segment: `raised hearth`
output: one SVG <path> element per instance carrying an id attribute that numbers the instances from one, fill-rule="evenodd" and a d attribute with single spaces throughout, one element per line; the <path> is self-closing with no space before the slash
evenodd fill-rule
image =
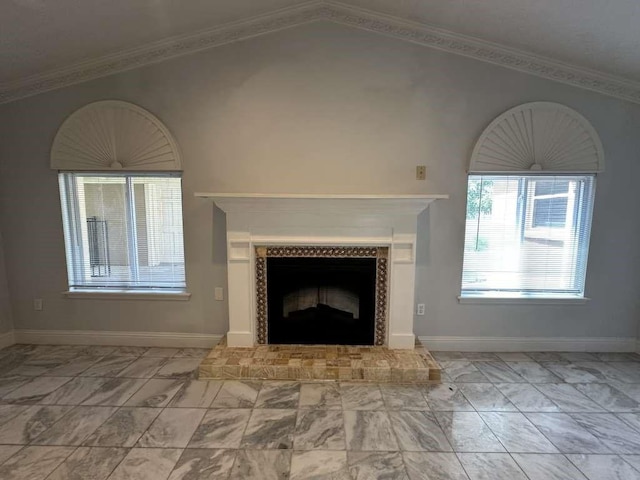
<path id="1" fill-rule="evenodd" d="M 413 349 L 391 350 L 385 347 L 313 345 L 262 345 L 236 348 L 228 346 L 225 337 L 202 362 L 198 371 L 200 379 L 244 379 L 267 380 L 334 380 L 355 382 L 393 383 L 420 384 L 440 380 L 441 370 L 438 364 L 421 344 L 417 341 Z"/>

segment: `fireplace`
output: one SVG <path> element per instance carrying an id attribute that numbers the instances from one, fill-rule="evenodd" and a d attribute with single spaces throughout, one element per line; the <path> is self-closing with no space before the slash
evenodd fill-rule
<path id="1" fill-rule="evenodd" d="M 294 246 L 273 246 L 269 247 L 256 247 L 256 275 L 257 333 L 256 344 L 330 344 L 353 345 L 385 345 L 387 324 L 387 269 L 388 247 Z"/>
<path id="2" fill-rule="evenodd" d="M 449 198 L 445 195 L 348 195 L 236 194 L 196 193 L 198 197 L 211 199 L 226 213 L 229 320 L 228 346 L 246 347 L 264 344 L 296 343 L 384 345 L 396 349 L 413 349 L 415 344 L 414 332 L 415 252 L 418 216 L 434 199 Z M 375 290 L 372 295 L 372 275 Z"/>
<path id="3" fill-rule="evenodd" d="M 286 258 L 267 258 L 267 335 L 269 344 L 319 344 L 374 345 L 375 306 L 375 258 L 310 258 L 284 257 Z"/>

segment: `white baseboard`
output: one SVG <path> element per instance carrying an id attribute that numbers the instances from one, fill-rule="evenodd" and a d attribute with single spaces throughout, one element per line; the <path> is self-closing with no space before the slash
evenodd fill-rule
<path id="1" fill-rule="evenodd" d="M 17 329 L 0 335 L 0 349 L 17 343 L 36 344 L 103 345 L 196 348 L 209 348 L 215 346 L 224 335 L 208 334 L 165 332 L 90 331 L 76 330 L 25 330 Z M 604 337 L 480 337 L 419 336 L 419 340 L 428 349 L 434 351 L 553 351 L 640 352 L 640 342 L 634 338 Z"/>
<path id="2" fill-rule="evenodd" d="M 473 351 L 496 352 L 521 351 L 531 351 L 614 352 L 633 352 L 637 350 L 637 338 L 611 337 L 472 337 L 450 336 L 420 336 L 419 340 L 430 351 Z"/>
<path id="3" fill-rule="evenodd" d="M 4 333 L 0 334 L 0 349 L 3 348 L 13 345 L 15 343 L 14 336 L 14 332 L 12 329 L 11 331 Z"/>
<path id="4" fill-rule="evenodd" d="M 24 330 L 18 329 L 13 331 L 14 343 L 37 344 L 97 345 L 132 346 L 159 347 L 202 348 L 211 348 L 221 340 L 222 335 L 189 333 L 165 332 L 139 332 L 117 331 L 63 330 Z"/>

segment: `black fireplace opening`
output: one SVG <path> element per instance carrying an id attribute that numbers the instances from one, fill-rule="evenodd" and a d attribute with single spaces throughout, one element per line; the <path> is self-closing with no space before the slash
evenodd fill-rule
<path id="1" fill-rule="evenodd" d="M 323 344 L 374 345 L 376 264 L 376 258 L 341 258 L 271 257 L 267 259 L 268 344 Z"/>

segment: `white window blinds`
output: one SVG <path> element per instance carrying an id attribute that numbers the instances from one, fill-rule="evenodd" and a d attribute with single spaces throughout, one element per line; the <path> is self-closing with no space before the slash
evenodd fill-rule
<path id="1" fill-rule="evenodd" d="M 185 276 L 182 215 L 181 179 L 178 173 L 145 174 L 105 173 L 88 174 L 83 173 L 61 173 L 59 176 L 67 257 L 69 284 L 71 288 L 158 289 L 185 289 Z"/>
<path id="2" fill-rule="evenodd" d="M 462 286 L 462 296 L 481 296 L 514 297 L 529 296 L 552 297 L 583 297 L 595 184 L 595 175 L 545 175 L 520 176 L 502 175 L 469 175 Z"/>

